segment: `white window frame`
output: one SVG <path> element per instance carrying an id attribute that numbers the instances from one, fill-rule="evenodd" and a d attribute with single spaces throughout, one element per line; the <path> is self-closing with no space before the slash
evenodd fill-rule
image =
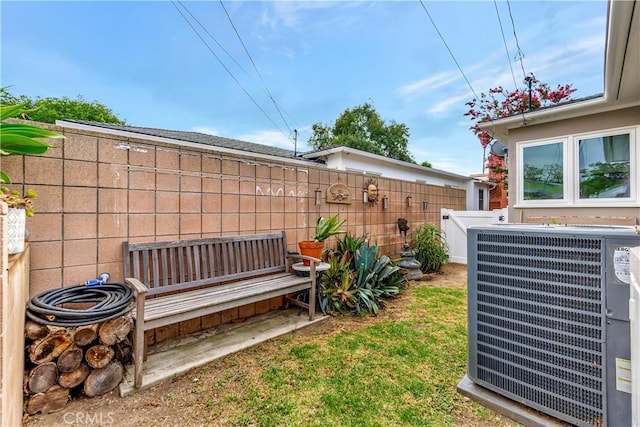
<path id="1" fill-rule="evenodd" d="M 517 205 L 532 207 L 561 206 L 568 206 L 570 202 L 569 195 L 570 188 L 569 181 L 567 174 L 567 167 L 569 159 L 568 147 L 569 143 L 567 136 L 545 139 L 519 143 L 518 148 L 518 166 L 517 171 L 518 177 L 517 184 Z M 563 180 L 563 199 L 524 200 L 524 149 L 533 147 L 554 144 L 562 144 Z"/>
<path id="2" fill-rule="evenodd" d="M 517 185 L 516 204 L 515 208 L 528 207 L 640 207 L 640 150 L 638 140 L 640 136 L 640 126 L 628 126 L 626 127 L 614 128 L 593 132 L 578 133 L 551 138 L 518 142 Z M 630 168 L 630 196 L 626 198 L 603 198 L 581 199 L 579 189 L 580 184 L 579 173 L 579 140 L 617 135 L 629 134 Z M 544 145 L 563 142 L 563 199 L 536 200 L 524 200 L 524 148 Z"/>

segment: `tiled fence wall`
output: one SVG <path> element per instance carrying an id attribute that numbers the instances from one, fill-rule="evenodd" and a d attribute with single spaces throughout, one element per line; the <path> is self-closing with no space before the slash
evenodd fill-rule
<path id="1" fill-rule="evenodd" d="M 123 281 L 121 245 L 123 241 L 156 241 L 286 230 L 289 249 L 297 251 L 297 241 L 310 238 L 317 217 L 337 213 L 347 220 L 345 228 L 355 235 L 367 234 L 385 253 L 394 254 L 400 249 L 404 240 L 398 232 L 397 218 L 408 218 L 410 232 L 425 223 L 439 224 L 439 212 L 442 207 L 460 210 L 466 207 L 466 190 L 377 177 L 380 197 L 387 195 L 390 207 L 384 211 L 381 202 L 371 205 L 363 203 L 363 191 L 371 176 L 330 170 L 301 162 L 275 161 L 252 157 L 238 157 L 206 150 L 39 124 L 64 134 L 66 139 L 53 141 L 57 146 L 41 156 L 3 157 L 2 169 L 10 175 L 18 189 L 34 188 L 38 194 L 35 207 L 36 215 L 27 221 L 31 245 L 31 295 L 48 289 L 81 283 L 105 271 L 110 273 L 112 282 Z M 325 199 L 327 187 L 338 182 L 346 184 L 352 192 L 352 204 L 328 204 Z M 315 205 L 315 191 L 322 190 L 323 200 L 320 206 Z M 406 198 L 411 195 L 412 207 L 407 206 Z M 424 211 L 422 201 L 428 202 Z"/>

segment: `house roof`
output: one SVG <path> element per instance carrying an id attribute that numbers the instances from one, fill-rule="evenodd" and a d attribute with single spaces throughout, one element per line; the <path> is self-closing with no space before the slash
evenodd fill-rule
<path id="1" fill-rule="evenodd" d="M 571 101 L 500 119 L 496 119 L 480 124 L 481 128 L 488 131 L 497 139 L 505 139 L 509 129 L 518 128 L 543 123 L 567 119 L 640 105 L 640 38 L 640 1 L 623 1 L 609 0 L 608 7 L 606 40 L 604 64 L 604 93 Z"/>
<path id="2" fill-rule="evenodd" d="M 67 127 L 88 129 L 85 127 L 100 128 L 111 133 L 119 133 L 123 136 L 133 136 L 129 134 L 135 134 L 160 138 L 187 142 L 206 145 L 220 148 L 271 156 L 282 157 L 293 159 L 295 155 L 294 151 L 276 147 L 206 134 L 197 132 L 181 131 L 152 128 L 104 123 L 79 120 L 63 120 L 61 121 L 56 121 L 56 125 Z M 122 135 L 122 133 L 126 133 L 130 135 Z"/>
<path id="3" fill-rule="evenodd" d="M 371 153 L 345 146 L 334 146 L 329 148 L 316 150 L 304 153 L 301 157 L 307 159 L 315 160 L 326 159 L 332 155 L 341 154 L 345 154 L 349 156 L 355 156 L 376 161 L 392 164 L 396 166 L 414 170 L 424 175 L 438 176 L 443 178 L 452 179 L 460 181 L 471 181 L 472 177 L 457 174 L 439 169 L 424 167 L 424 166 Z"/>
<path id="4" fill-rule="evenodd" d="M 272 158 L 287 158 L 291 162 L 307 164 L 311 162 L 324 162 L 332 155 L 348 154 L 357 157 L 372 160 L 383 161 L 397 168 L 411 169 L 425 175 L 464 182 L 472 179 L 469 177 L 433 168 L 429 168 L 347 147 L 340 146 L 322 150 L 316 150 L 296 155 L 294 151 L 265 145 L 216 136 L 197 132 L 181 131 L 124 125 L 78 120 L 57 120 L 56 125 L 64 127 L 84 130 L 106 132 L 104 133 L 132 138 L 137 137 L 163 142 L 199 147 L 208 146 L 217 151 L 245 155 L 249 153 L 255 156 Z"/>

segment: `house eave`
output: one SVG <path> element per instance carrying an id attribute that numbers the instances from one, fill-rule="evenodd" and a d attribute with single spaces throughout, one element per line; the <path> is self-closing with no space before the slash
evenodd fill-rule
<path id="1" fill-rule="evenodd" d="M 64 128 L 80 130 L 100 133 L 139 140 L 146 140 L 187 147 L 201 149 L 221 154 L 225 154 L 235 156 L 249 157 L 266 161 L 275 162 L 284 162 L 308 167 L 311 163 L 306 160 L 302 160 L 240 150 L 188 141 L 175 139 L 140 133 L 106 128 L 102 127 L 65 121 L 66 120 L 56 120 L 56 125 Z"/>
<path id="2" fill-rule="evenodd" d="M 431 174 L 435 176 L 440 176 L 461 181 L 472 181 L 471 177 L 466 176 L 453 173 L 434 168 L 430 168 L 396 159 L 392 159 L 387 157 L 343 146 L 339 146 L 337 147 L 333 147 L 323 150 L 315 151 L 303 154 L 301 157 L 311 160 L 326 159 L 329 155 L 344 153 L 348 155 L 353 155 L 379 161 L 383 161 L 387 163 L 391 163 L 401 167 L 418 170 L 422 173 Z"/>

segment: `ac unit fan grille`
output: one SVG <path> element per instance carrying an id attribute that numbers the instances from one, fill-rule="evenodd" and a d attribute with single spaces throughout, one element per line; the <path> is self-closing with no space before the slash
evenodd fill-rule
<path id="1" fill-rule="evenodd" d="M 604 384 L 603 371 L 604 349 L 604 295 L 602 271 L 602 240 L 591 237 L 568 237 L 539 235 L 488 233 L 478 233 L 475 277 L 477 289 L 476 314 L 477 332 L 475 353 L 478 379 L 493 390 L 575 424 L 599 424 L 604 418 Z"/>

